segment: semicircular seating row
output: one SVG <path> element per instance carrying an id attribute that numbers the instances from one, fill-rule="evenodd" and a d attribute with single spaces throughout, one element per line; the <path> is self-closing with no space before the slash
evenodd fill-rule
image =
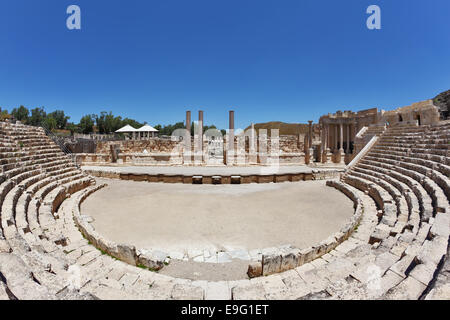
<path id="1" fill-rule="evenodd" d="M 296 268 L 269 276 L 233 281 L 194 281 L 169 277 L 122 262 L 97 249 L 82 236 L 74 222 L 73 211 L 86 196 L 98 188 L 93 179 L 78 169 L 41 128 L 9 123 L 0 123 L 0 299 L 270 299 L 306 299 L 310 298 L 353 299 L 397 299 L 440 298 L 440 288 L 433 286 L 433 281 L 446 255 L 450 230 L 449 191 L 450 158 L 449 153 L 450 123 L 434 126 L 389 128 L 365 157 L 333 185 L 353 199 L 359 199 L 363 214 L 359 225 L 349 238 L 319 258 L 307 263 L 299 263 Z"/>

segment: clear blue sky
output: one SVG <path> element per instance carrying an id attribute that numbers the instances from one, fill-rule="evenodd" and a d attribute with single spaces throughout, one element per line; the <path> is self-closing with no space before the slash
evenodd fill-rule
<path id="1" fill-rule="evenodd" d="M 3 0 L 0 4 L 0 107 L 11 109 L 22 104 L 30 108 L 45 106 L 46 110 L 64 109 L 76 123 L 85 114 L 108 111 L 155 125 L 184 121 L 186 108 L 192 110 L 195 121 L 199 109 L 205 110 L 205 122 L 226 129 L 230 107 L 236 111 L 236 127 L 245 127 L 251 122 L 279 121 L 298 122 L 317 121 L 321 115 L 338 110 L 358 110 L 373 107 L 389 109 L 433 97 L 440 92 L 450 88 L 450 1 L 446 0 L 288 0 L 273 1 L 259 0 L 126 0 L 29 0 Z M 82 30 L 72 32 L 66 28 L 66 9 L 71 3 L 81 7 Z M 366 8 L 372 4 L 380 5 L 382 12 L 382 29 L 373 31 L 366 29 Z"/>

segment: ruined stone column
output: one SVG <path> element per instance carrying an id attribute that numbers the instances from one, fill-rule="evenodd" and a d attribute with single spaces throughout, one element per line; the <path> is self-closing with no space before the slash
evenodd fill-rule
<path id="1" fill-rule="evenodd" d="M 327 149 L 331 150 L 332 148 L 331 131 L 331 125 L 329 124 L 327 124 L 326 132 L 327 136 Z"/>
<path id="2" fill-rule="evenodd" d="M 183 150 L 182 148 L 183 156 L 183 164 L 191 164 L 192 160 L 192 147 L 191 142 L 192 144 L 191 133 L 191 111 L 186 111 L 186 125 L 185 123 L 186 128 L 185 135 L 183 139 Z"/>
<path id="3" fill-rule="evenodd" d="M 310 120 L 308 121 L 309 127 L 309 131 L 308 146 L 310 149 L 312 146 L 312 133 L 313 135 L 312 126 L 312 122 L 314 122 Z"/>
<path id="4" fill-rule="evenodd" d="M 333 148 L 334 147 L 335 150 L 339 148 L 338 145 L 338 125 L 336 124 L 334 125 L 335 129 L 334 142 Z"/>
<path id="5" fill-rule="evenodd" d="M 254 123 L 251 123 L 251 134 L 249 148 L 249 163 L 253 164 L 257 162 L 257 148 L 256 133 L 254 125 Z"/>
<path id="6" fill-rule="evenodd" d="M 197 165 L 203 163 L 203 119 L 203 111 L 199 111 L 198 116 L 198 129 L 196 145 L 197 145 L 195 157 L 195 161 Z"/>
<path id="7" fill-rule="evenodd" d="M 325 150 L 325 126 L 323 123 L 321 129 L 321 135 L 320 133 L 321 139 L 321 150 Z"/>
<path id="8" fill-rule="evenodd" d="M 255 130 L 254 123 L 251 123 L 252 137 L 252 143 L 253 149 L 256 149 L 256 141 L 255 143 L 256 139 L 255 141 L 256 136 L 256 132 Z"/>
<path id="9" fill-rule="evenodd" d="M 229 138 L 230 136 L 229 145 L 229 150 L 233 150 L 234 148 L 234 111 L 229 111 Z"/>
<path id="10" fill-rule="evenodd" d="M 346 142 L 347 140 L 346 153 L 349 154 L 350 152 L 350 124 L 348 124 L 347 126 L 346 124 L 347 130 L 346 129 L 347 133 L 347 137 L 345 138 L 347 138 Z"/>
<path id="11" fill-rule="evenodd" d="M 224 158 L 225 164 L 229 165 L 233 165 L 235 161 L 235 155 L 234 151 L 235 147 L 234 142 L 234 111 L 230 110 L 229 113 L 229 128 L 225 145 L 224 144 L 225 150 L 225 156 Z"/>
<path id="12" fill-rule="evenodd" d="M 352 130 L 351 137 L 351 142 L 352 140 L 355 144 L 356 135 L 358 131 L 357 130 L 357 123 L 352 123 L 352 127 L 351 125 Z M 355 153 L 355 145 L 353 146 L 353 150 L 352 154 Z"/>
<path id="13" fill-rule="evenodd" d="M 322 150 L 325 150 L 326 148 L 326 126 L 327 125 L 323 124 L 321 130 L 321 146 Z"/>
<path id="14" fill-rule="evenodd" d="M 204 120 L 203 117 L 203 111 L 199 111 L 199 120 L 198 118 L 199 124 L 199 134 L 201 145 L 203 145 L 203 125 L 204 127 L 203 120 Z"/>
<path id="15" fill-rule="evenodd" d="M 188 132 L 190 138 L 191 128 L 191 111 L 186 111 L 186 129 Z"/>
<path id="16" fill-rule="evenodd" d="M 330 147 L 331 146 L 330 129 L 331 131 L 329 123 L 328 125 L 327 123 L 326 130 L 326 135 L 327 143 L 325 151 L 325 159 L 324 163 L 328 163 L 329 160 L 332 161 L 332 155 Z"/>
<path id="17" fill-rule="evenodd" d="M 339 151 L 340 163 L 345 163 L 345 153 L 343 147 L 343 138 L 344 140 L 343 133 L 343 125 L 344 124 L 340 123 L 340 140 Z"/>

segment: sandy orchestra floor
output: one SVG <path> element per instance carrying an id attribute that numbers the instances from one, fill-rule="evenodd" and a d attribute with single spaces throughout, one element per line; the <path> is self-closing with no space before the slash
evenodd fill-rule
<path id="1" fill-rule="evenodd" d="M 145 248 L 157 248 L 167 251 L 202 250 L 223 250 L 263 248 L 290 244 L 300 248 L 315 244 L 339 229 L 353 214 L 352 202 L 337 190 L 325 186 L 325 181 L 316 181 L 273 184 L 223 185 L 194 185 L 170 184 L 98 179 L 99 183 L 106 182 L 109 186 L 92 195 L 81 205 L 82 213 L 94 218 L 93 227 L 106 237 L 117 242 L 126 242 Z"/>

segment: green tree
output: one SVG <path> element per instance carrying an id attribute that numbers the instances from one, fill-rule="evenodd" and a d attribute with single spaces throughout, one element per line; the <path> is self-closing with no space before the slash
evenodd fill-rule
<path id="1" fill-rule="evenodd" d="M 123 119 L 119 116 L 114 116 L 110 110 L 110 112 L 102 111 L 100 114 L 95 116 L 95 120 L 97 128 L 99 133 L 103 134 L 107 134 L 112 133 L 124 126 L 128 124 L 135 128 L 139 128 L 143 125 L 135 120 L 127 118 Z"/>
<path id="2" fill-rule="evenodd" d="M 94 128 L 94 123 L 95 115 L 86 115 L 82 117 L 78 126 L 79 127 L 81 132 L 85 134 L 88 134 L 93 132 Z"/>
<path id="3" fill-rule="evenodd" d="M 96 125 L 99 133 L 101 134 L 110 133 L 112 129 L 113 125 L 114 117 L 111 112 L 107 113 L 106 111 L 102 111 L 100 114 L 95 117 Z"/>
<path id="4" fill-rule="evenodd" d="M 29 110 L 25 107 L 21 105 L 19 108 L 14 108 L 11 113 L 11 114 L 15 119 L 20 121 L 24 123 L 28 123 L 29 114 Z"/>
<path id="5" fill-rule="evenodd" d="M 66 129 L 70 131 L 72 136 L 75 133 L 80 133 L 81 131 L 81 130 L 79 126 L 74 124 L 75 123 L 69 123 L 66 125 Z"/>
<path id="6" fill-rule="evenodd" d="M 160 126 L 162 125 L 158 125 L 154 128 L 158 130 L 159 130 L 159 134 L 168 136 L 172 135 L 173 131 L 177 129 L 184 128 L 185 128 L 185 126 L 183 122 L 178 122 L 173 125 L 170 124 L 163 127 Z"/>
<path id="7" fill-rule="evenodd" d="M 0 108 L 0 120 L 3 121 L 10 118 L 11 116 L 8 112 L 7 110 L 2 110 L 2 108 Z"/>
<path id="8" fill-rule="evenodd" d="M 35 108 L 31 110 L 31 115 L 28 120 L 28 124 L 35 126 L 40 126 L 46 118 L 47 117 L 46 113 L 43 108 Z"/>
<path id="9" fill-rule="evenodd" d="M 127 118 L 124 118 L 121 123 L 120 128 L 126 125 L 129 125 L 137 129 L 143 126 L 144 125 L 135 120 Z"/>
<path id="10" fill-rule="evenodd" d="M 57 121 L 53 117 L 49 116 L 45 118 L 42 123 L 43 127 L 44 127 L 49 130 L 52 131 L 56 129 L 57 129 Z"/>
<path id="11" fill-rule="evenodd" d="M 54 118 L 57 124 L 57 128 L 60 129 L 65 129 L 68 121 L 71 118 L 68 116 L 66 116 L 63 110 L 57 110 L 50 113 L 49 112 L 48 116 Z"/>

